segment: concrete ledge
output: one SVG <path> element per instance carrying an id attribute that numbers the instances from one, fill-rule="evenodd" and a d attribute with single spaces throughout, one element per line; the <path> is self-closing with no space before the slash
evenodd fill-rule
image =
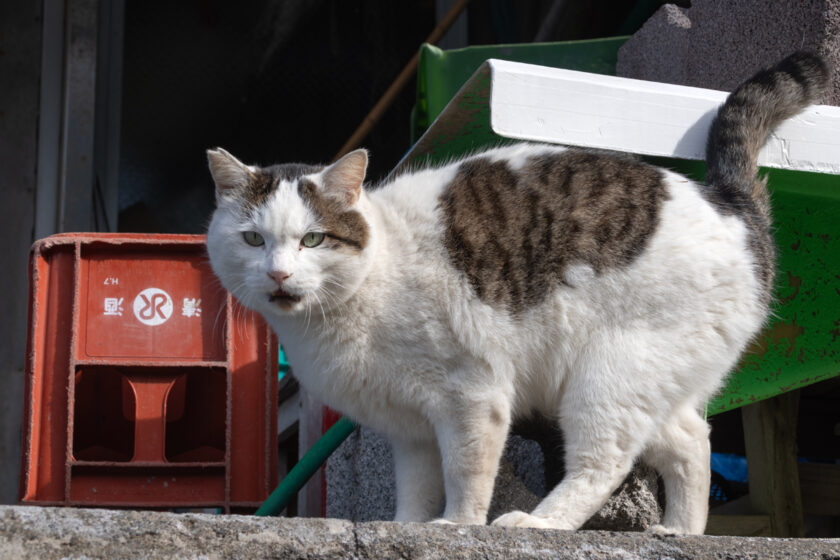
<path id="1" fill-rule="evenodd" d="M 477 526 L 446 526 L 426 524 L 400 524 L 380 522 L 355 524 L 335 519 L 270 518 L 105 510 L 0 506 L 0 558 L 51 560 L 56 559 L 132 558 L 137 559 L 177 558 L 196 559 L 239 558 L 332 559 L 416 558 L 421 559 L 456 558 L 505 559 L 510 558 L 600 559 L 615 558 L 626 559 L 801 559 L 840 560 L 840 540 L 747 538 L 725 537 L 663 537 L 641 533 L 615 533 L 592 531 L 568 532 L 542 530 L 506 529 Z"/>

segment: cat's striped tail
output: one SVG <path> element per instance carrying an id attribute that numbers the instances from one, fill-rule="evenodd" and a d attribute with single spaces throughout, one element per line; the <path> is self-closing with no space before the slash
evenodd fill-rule
<path id="1" fill-rule="evenodd" d="M 828 86 L 830 72 L 822 59 L 813 53 L 796 52 L 769 69 L 761 71 L 735 89 L 720 108 L 710 130 L 706 149 L 707 169 L 706 182 L 722 202 L 740 206 L 746 202 L 745 195 L 758 205 L 761 212 L 769 216 L 768 196 L 763 182 L 757 179 L 757 155 L 770 133 L 782 122 L 818 100 Z"/>

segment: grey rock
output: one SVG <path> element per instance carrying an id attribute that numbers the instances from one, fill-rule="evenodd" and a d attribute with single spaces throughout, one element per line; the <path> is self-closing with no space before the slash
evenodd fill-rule
<path id="1" fill-rule="evenodd" d="M 527 439 L 514 433 L 509 436 L 504 452 L 504 457 L 509 463 L 516 477 L 534 494 L 539 497 L 544 497 L 547 492 L 545 470 L 546 466 L 541 445 L 533 439 Z"/>
<path id="2" fill-rule="evenodd" d="M 494 492 L 488 514 L 488 522 L 512 510 L 525 511 L 529 512 L 539 504 L 540 497 L 528 488 L 524 482 L 517 476 L 511 463 L 507 458 L 503 457 L 500 463 L 499 471 L 494 488 Z"/>
<path id="3" fill-rule="evenodd" d="M 659 522 L 663 511 L 658 500 L 658 480 L 656 472 L 647 466 L 641 464 L 636 466 L 605 504 L 582 528 L 587 530 L 642 531 Z M 503 458 L 500 468 L 488 517 L 489 521 L 511 510 L 531 511 L 540 502 L 540 497 L 529 490 L 515 474 L 508 460 Z"/>
<path id="4" fill-rule="evenodd" d="M 639 531 L 644 530 L 655 524 L 659 523 L 663 512 L 658 499 L 659 486 L 657 473 L 651 468 L 643 464 L 637 464 L 622 484 L 599 511 L 588 521 L 584 524 L 583 529 L 620 531 Z"/>
<path id="5" fill-rule="evenodd" d="M 362 427 L 345 440 L 327 461 L 326 470 L 327 494 L 326 513 L 328 517 L 340 518 L 358 522 L 393 519 L 396 510 L 393 459 L 390 446 L 386 440 L 372 431 Z"/>
<path id="6" fill-rule="evenodd" d="M 277 518 L 62 508 L 43 508 L 28 506 L 0 506 L 0 557 L 22 560 L 97 559 L 148 559 L 178 558 L 208 560 L 234 558 L 252 559 L 271 558 L 319 560 L 400 558 L 413 559 L 463 558 L 468 559 L 608 559 L 748 559 L 754 560 L 792 558 L 808 560 L 837 560 L 840 556 L 840 539 L 788 539 L 717 537 L 664 537 L 643 533 L 622 533 L 595 531 L 570 532 L 547 530 L 425 524 L 367 523 L 358 524 L 334 519 Z"/>
<path id="7" fill-rule="evenodd" d="M 681 8 L 671 4 L 664 5 L 619 50 L 617 68 L 618 76 L 729 91 L 760 69 L 769 66 L 797 50 L 809 50 L 822 54 L 831 68 L 840 68 L 840 0 L 801 0 L 794 2 L 771 0 L 755 0 L 736 2 L 729 0 L 692 0 L 690 8 Z M 840 105 L 840 72 L 834 71 L 831 89 L 822 103 Z"/>

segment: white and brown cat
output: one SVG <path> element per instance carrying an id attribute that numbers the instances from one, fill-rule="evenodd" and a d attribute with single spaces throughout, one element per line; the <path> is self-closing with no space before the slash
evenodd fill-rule
<path id="1" fill-rule="evenodd" d="M 818 58 L 800 52 L 741 85 L 721 108 L 709 136 L 707 186 L 635 160 L 547 145 L 521 144 L 489 150 L 440 167 L 411 171 L 371 190 L 364 187 L 368 154 L 360 149 L 327 166 L 294 165 L 247 166 L 222 149 L 207 151 L 218 199 L 206 241 L 214 272 L 241 303 L 261 313 L 280 336 L 301 385 L 325 403 L 387 437 L 393 445 L 397 480 L 397 520 L 485 524 L 499 460 L 512 419 L 537 413 L 555 419 L 564 434 L 566 476 L 532 512 L 511 511 L 495 520 L 496 525 L 576 529 L 598 510 L 640 457 L 657 469 L 665 482 L 666 510 L 659 532 L 701 533 L 705 527 L 710 479 L 708 426 L 699 413 L 768 317 L 774 274 L 774 250 L 767 190 L 757 175 L 756 154 L 775 125 L 816 100 L 827 81 L 826 67 Z"/>

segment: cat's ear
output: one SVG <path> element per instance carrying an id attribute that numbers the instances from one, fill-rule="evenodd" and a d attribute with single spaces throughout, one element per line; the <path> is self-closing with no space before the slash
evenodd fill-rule
<path id="1" fill-rule="evenodd" d="M 220 148 L 207 150 L 208 165 L 212 176 L 216 186 L 216 196 L 218 201 L 223 196 L 228 195 L 247 186 L 254 176 L 252 171 L 244 164 L 224 149 Z"/>
<path id="2" fill-rule="evenodd" d="M 343 200 L 349 205 L 353 205 L 359 198 L 368 163 L 368 152 L 364 149 L 357 149 L 347 154 L 325 170 L 323 174 L 323 185 L 326 192 Z"/>

